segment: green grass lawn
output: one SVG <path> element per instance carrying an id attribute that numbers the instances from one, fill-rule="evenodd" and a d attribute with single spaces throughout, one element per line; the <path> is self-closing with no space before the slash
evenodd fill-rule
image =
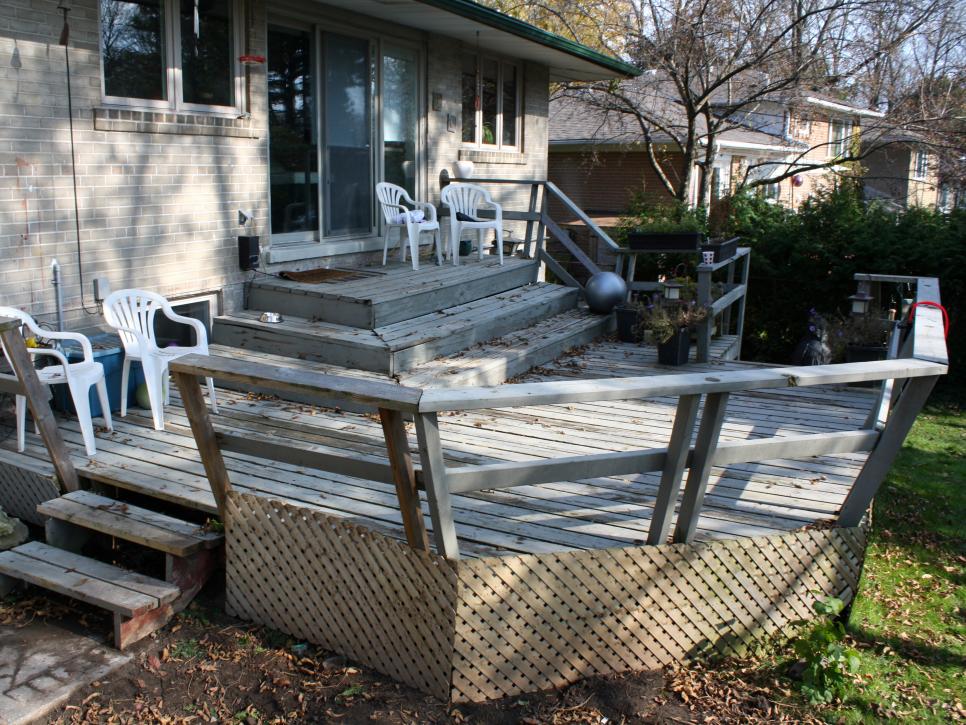
<path id="1" fill-rule="evenodd" d="M 871 534 L 860 588 L 847 628 L 863 658 L 859 681 L 841 705 L 823 712 L 828 720 L 848 722 L 880 722 L 885 719 L 927 722 L 966 722 L 966 544 L 966 414 L 954 406 L 933 405 L 920 416 L 874 504 Z"/>

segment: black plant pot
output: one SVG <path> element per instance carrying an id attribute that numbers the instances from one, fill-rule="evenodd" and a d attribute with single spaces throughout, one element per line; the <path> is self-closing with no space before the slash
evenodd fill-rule
<path id="1" fill-rule="evenodd" d="M 697 252 L 705 238 L 702 232 L 650 232 L 630 231 L 627 236 L 628 248 L 635 250 L 643 250 L 657 252 Z"/>
<path id="2" fill-rule="evenodd" d="M 666 342 L 658 344 L 658 363 L 665 365 L 678 366 L 686 364 L 689 359 L 690 348 L 691 344 L 689 328 L 681 328 Z"/>
<path id="3" fill-rule="evenodd" d="M 701 252 L 709 251 L 714 252 L 714 261 L 717 263 L 730 259 L 737 253 L 737 247 L 741 237 L 736 237 L 726 240 L 711 240 L 706 242 L 701 245 Z"/>
<path id="4" fill-rule="evenodd" d="M 640 342 L 640 337 L 637 329 L 640 322 L 640 314 L 637 306 L 625 305 L 620 305 L 615 308 L 618 339 L 623 342 Z"/>

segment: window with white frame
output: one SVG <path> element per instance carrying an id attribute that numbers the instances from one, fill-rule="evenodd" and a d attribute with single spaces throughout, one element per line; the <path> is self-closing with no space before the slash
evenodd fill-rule
<path id="1" fill-rule="evenodd" d="M 793 111 L 791 118 L 791 136 L 796 139 L 806 141 L 811 137 L 812 127 L 812 122 L 810 116 L 799 111 Z"/>
<path id="2" fill-rule="evenodd" d="M 461 83 L 462 109 L 462 144 L 485 148 L 515 150 L 519 148 L 520 134 L 520 74 L 518 65 L 490 57 L 473 54 L 464 54 L 462 60 Z"/>
<path id="3" fill-rule="evenodd" d="M 917 149 L 915 159 L 914 178 L 921 180 L 925 179 L 928 174 L 928 155 L 926 151 Z"/>
<path id="4" fill-rule="evenodd" d="M 239 102 L 237 49 L 239 24 L 237 0 L 99 0 L 100 39 L 104 97 L 109 101 L 154 107 L 190 110 L 237 108 Z"/>
<path id="5" fill-rule="evenodd" d="M 830 135 L 829 142 L 830 156 L 834 158 L 844 157 L 851 151 L 852 133 L 852 123 L 848 121 L 833 119 L 830 123 Z"/>

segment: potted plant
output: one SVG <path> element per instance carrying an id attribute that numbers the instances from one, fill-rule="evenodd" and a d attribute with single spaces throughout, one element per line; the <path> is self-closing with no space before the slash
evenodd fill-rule
<path id="1" fill-rule="evenodd" d="M 740 238 L 741 237 L 735 237 L 728 239 L 710 239 L 701 244 L 701 252 L 712 252 L 714 256 L 714 262 L 717 263 L 727 260 L 735 256 Z"/>
<path id="2" fill-rule="evenodd" d="M 682 204 L 644 208 L 623 222 L 627 246 L 631 249 L 658 252 L 697 252 L 704 241 L 706 222 L 700 213 Z"/>
<path id="3" fill-rule="evenodd" d="M 666 365 L 682 365 L 688 362 L 691 342 L 690 330 L 707 316 L 707 310 L 693 301 L 669 305 L 659 305 L 651 304 L 641 305 L 638 333 L 642 339 L 647 332 L 658 348 L 658 363 Z"/>

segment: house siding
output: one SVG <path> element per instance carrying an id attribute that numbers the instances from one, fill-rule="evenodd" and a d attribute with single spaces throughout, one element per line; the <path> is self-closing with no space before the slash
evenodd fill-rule
<path id="1" fill-rule="evenodd" d="M 105 276 L 114 289 L 133 287 L 155 290 L 173 299 L 215 294 L 221 312 L 241 308 L 247 274 L 238 270 L 236 238 L 241 232 L 261 235 L 263 249 L 270 249 L 266 72 L 264 64 L 247 69 L 250 119 L 220 118 L 200 114 L 104 109 L 101 94 L 97 0 L 76 0 L 70 13 L 70 62 L 83 276 L 83 288 L 79 280 L 73 206 L 64 52 L 57 42 L 63 20 L 54 3 L 38 0 L 5 0 L 0 6 L 0 57 L 11 60 L 0 71 L 0 252 L 5 256 L 5 271 L 0 281 L 0 303 L 21 308 L 44 320 L 53 320 L 55 305 L 49 265 L 56 257 L 62 268 L 66 323 L 80 330 L 103 323 L 92 300 L 92 280 Z M 320 25 L 330 18 L 369 30 L 382 28 L 388 37 L 414 38 L 424 50 L 424 155 L 421 193 L 438 201 L 440 173 L 464 153 L 459 140 L 460 112 L 459 44 L 450 39 L 400 28 L 362 16 L 333 11 L 308 3 L 272 3 L 272 12 L 291 12 Z M 546 178 L 548 69 L 538 64 L 523 64 L 523 151 L 480 158 L 475 175 L 511 178 Z M 250 53 L 265 54 L 267 18 L 265 0 L 246 4 L 254 12 L 247 29 Z M 268 267 L 269 271 L 359 260 L 359 256 L 320 257 Z M 525 188 L 501 192 L 501 199 L 524 209 L 528 196 Z M 237 225 L 237 209 L 254 212 L 254 220 L 249 233 Z M 434 91 L 443 95 L 442 111 L 425 110 Z M 373 237 L 367 247 L 381 249 L 381 242 Z M 457 120 L 448 131 L 447 113 Z"/>

